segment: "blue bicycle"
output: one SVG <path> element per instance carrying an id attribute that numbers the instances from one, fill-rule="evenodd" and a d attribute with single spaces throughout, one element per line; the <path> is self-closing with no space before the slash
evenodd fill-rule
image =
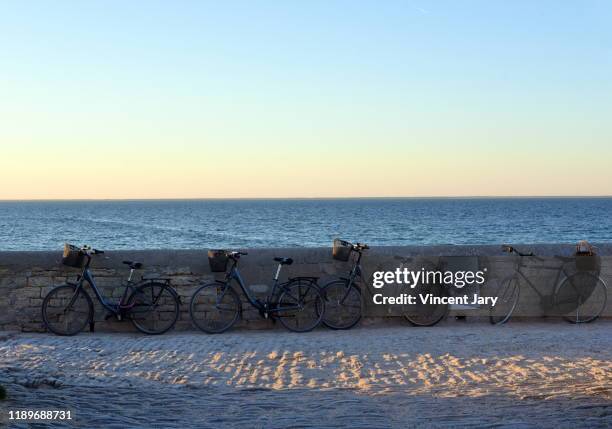
<path id="1" fill-rule="evenodd" d="M 291 265 L 294 261 L 290 258 L 279 257 L 273 258 L 278 265 L 269 293 L 263 300 L 257 299 L 244 282 L 237 267 L 240 257 L 248 254 L 244 252 L 219 250 L 211 250 L 208 255 L 212 272 L 225 273 L 224 279 L 202 285 L 193 294 L 190 304 L 190 315 L 194 325 L 204 332 L 213 334 L 225 332 L 236 323 L 242 311 L 241 299 L 231 283 L 236 282 L 251 306 L 259 311 L 260 316 L 266 319 L 279 320 L 284 327 L 293 332 L 307 332 L 317 327 L 323 319 L 325 304 L 315 277 L 294 277 L 285 282 L 279 282 L 279 277 L 282 267 Z"/>
<path id="2" fill-rule="evenodd" d="M 78 247 L 66 244 L 62 261 L 64 265 L 82 269 L 75 282 L 68 282 L 52 289 L 43 300 L 42 315 L 46 329 L 58 335 L 74 335 L 82 331 L 89 324 L 92 331 L 94 324 L 94 307 L 92 299 L 85 289 L 85 283 L 89 284 L 100 304 L 109 312 L 107 319 L 114 316 L 119 320 L 129 319 L 138 330 L 146 334 L 161 334 L 172 328 L 178 319 L 180 302 L 177 293 L 169 284 L 169 280 L 160 278 L 144 278 L 138 282 L 132 281 L 134 271 L 142 268 L 144 264 L 134 261 L 123 261 L 131 270 L 121 297 L 116 304 L 106 299 L 96 285 L 94 277 L 89 267 L 93 256 L 103 254 L 103 251 L 86 247 Z"/>

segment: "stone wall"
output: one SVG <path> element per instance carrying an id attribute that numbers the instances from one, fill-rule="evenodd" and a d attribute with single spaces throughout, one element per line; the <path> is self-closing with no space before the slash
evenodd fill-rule
<path id="1" fill-rule="evenodd" d="M 61 252 L 0 252 L 0 330 L 42 331 L 41 303 L 43 298 L 53 286 L 64 283 L 67 278 L 75 278 L 79 271 L 60 265 Z M 188 315 L 188 305 L 191 294 L 200 283 L 212 280 L 215 276 L 209 269 L 206 250 L 138 250 L 132 251 L 108 251 L 105 255 L 94 257 L 92 269 L 98 285 L 107 297 L 118 298 L 123 291 L 121 284 L 127 277 L 129 270 L 120 262 L 125 259 L 141 261 L 145 264 L 139 275 L 168 277 L 180 296 L 182 301 L 180 317 L 175 329 L 180 330 L 193 329 Z M 499 246 L 407 246 L 403 247 L 378 247 L 367 252 L 363 262 L 366 273 L 371 273 L 376 270 L 392 270 L 401 265 L 417 267 L 425 260 L 434 262 L 438 256 L 478 256 L 479 265 L 488 267 L 487 282 L 498 282 L 514 270 L 513 260 L 500 252 Z M 330 248 L 297 248 L 293 249 L 251 249 L 248 256 L 242 258 L 239 266 L 244 279 L 250 285 L 270 284 L 277 264 L 271 259 L 275 256 L 291 256 L 295 264 L 284 268 L 280 279 L 301 275 L 320 276 L 322 283 L 340 275 L 346 275 L 350 264 L 332 260 Z M 105 320 L 106 311 L 96 302 L 95 314 L 96 330 L 113 331 L 134 330 L 130 323 Z M 243 306 L 242 319 L 238 326 L 255 329 L 273 327 L 272 322 L 261 319 L 256 311 L 247 304 Z M 571 255 L 574 246 L 569 245 L 540 245 L 519 247 L 542 256 Z M 597 247 L 602 257 L 601 277 L 609 284 L 612 280 L 612 245 L 601 245 Z M 524 314 L 538 314 L 539 308 L 536 294 L 524 287 L 521 291 L 520 306 Z M 546 285 L 554 280 L 554 272 L 533 269 L 531 273 L 536 284 Z M 488 312 L 481 310 L 455 310 L 454 314 L 465 314 L 469 316 L 486 316 Z M 612 316 L 612 297 L 609 297 L 604 315 L 608 317 Z"/>

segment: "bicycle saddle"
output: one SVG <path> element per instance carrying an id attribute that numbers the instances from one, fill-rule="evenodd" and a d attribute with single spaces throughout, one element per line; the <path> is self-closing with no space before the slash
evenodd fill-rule
<path id="1" fill-rule="evenodd" d="M 141 269 L 143 265 L 142 263 L 134 261 L 133 261 L 126 260 L 121 263 L 128 265 L 131 269 Z"/>
<path id="2" fill-rule="evenodd" d="M 274 261 L 278 262 L 282 265 L 290 265 L 293 263 L 293 259 L 291 258 L 276 257 L 275 256 Z"/>

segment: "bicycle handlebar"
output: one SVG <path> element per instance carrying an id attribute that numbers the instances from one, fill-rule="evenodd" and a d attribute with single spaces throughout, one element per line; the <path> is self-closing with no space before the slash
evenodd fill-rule
<path id="1" fill-rule="evenodd" d="M 370 249 L 370 248 L 367 244 L 358 242 L 354 244 L 348 241 L 344 240 L 339 241 L 343 244 L 342 245 L 351 247 L 352 250 L 356 251 L 360 251 Z"/>
<path id="2" fill-rule="evenodd" d="M 227 251 L 226 253 L 228 257 L 237 258 L 235 257 L 245 256 L 249 254 L 247 252 L 233 251 Z"/>
<path id="3" fill-rule="evenodd" d="M 519 250 L 510 245 L 506 244 L 502 245 L 502 251 L 504 252 L 511 253 L 515 252 L 518 256 L 525 257 L 533 257 L 538 260 L 543 260 L 543 259 L 533 254 L 533 252 L 525 253 L 520 252 Z"/>
<path id="4" fill-rule="evenodd" d="M 93 248 L 87 245 L 85 245 L 80 248 L 80 251 L 88 255 L 88 256 L 100 254 L 104 254 L 105 253 L 104 251 Z"/>

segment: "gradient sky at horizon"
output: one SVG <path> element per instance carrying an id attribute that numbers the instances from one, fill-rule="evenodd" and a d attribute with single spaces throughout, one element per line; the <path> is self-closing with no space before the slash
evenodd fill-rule
<path id="1" fill-rule="evenodd" d="M 558 1 L 307 1 L 149 2 L 8 1 L 0 3 L 0 199 L 416 196 L 549 195 L 612 195 L 612 3 L 603 1 L 566 2 Z"/>

